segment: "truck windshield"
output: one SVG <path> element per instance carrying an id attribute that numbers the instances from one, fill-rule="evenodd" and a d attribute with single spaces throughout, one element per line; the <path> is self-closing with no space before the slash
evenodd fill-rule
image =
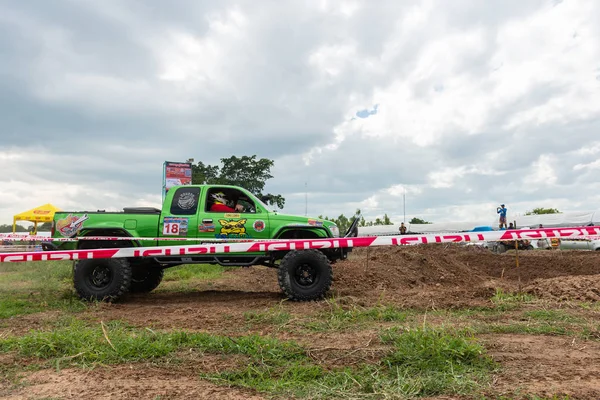
<path id="1" fill-rule="evenodd" d="M 265 209 L 268 211 L 272 209 L 273 207 L 266 204 L 260 199 L 260 198 L 256 197 L 253 199 Z"/>

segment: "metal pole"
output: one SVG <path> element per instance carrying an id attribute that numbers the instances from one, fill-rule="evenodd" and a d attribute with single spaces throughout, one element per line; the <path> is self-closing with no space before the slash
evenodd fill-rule
<path id="1" fill-rule="evenodd" d="M 406 200 L 405 202 L 406 194 L 406 189 L 404 186 L 403 201 L 403 222 L 406 223 Z"/>
<path id="2" fill-rule="evenodd" d="M 305 181 L 305 216 L 309 215 L 308 214 L 308 205 L 307 207 L 308 202 L 307 197 L 308 199 L 307 188 L 307 181 Z"/>

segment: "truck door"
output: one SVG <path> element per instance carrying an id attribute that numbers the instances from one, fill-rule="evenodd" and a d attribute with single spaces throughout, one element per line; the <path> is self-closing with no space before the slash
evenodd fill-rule
<path id="1" fill-rule="evenodd" d="M 243 191 L 229 187 L 211 187 L 208 191 L 206 197 L 206 203 L 199 217 L 198 236 L 202 238 L 211 239 L 265 239 L 270 238 L 270 229 L 269 225 L 268 212 L 265 210 Z M 245 207 L 240 211 L 233 211 L 237 203 Z M 219 203 L 220 207 L 215 207 L 215 202 Z M 224 210 L 227 206 L 230 210 Z"/>
<path id="2" fill-rule="evenodd" d="M 198 216 L 199 201 L 201 197 L 201 188 L 197 187 L 184 187 L 177 188 L 174 194 L 169 208 L 163 210 L 159 224 L 159 237 L 170 238 L 190 238 L 195 239 L 197 234 Z M 197 240 L 160 240 L 158 245 L 184 245 L 197 243 Z"/>

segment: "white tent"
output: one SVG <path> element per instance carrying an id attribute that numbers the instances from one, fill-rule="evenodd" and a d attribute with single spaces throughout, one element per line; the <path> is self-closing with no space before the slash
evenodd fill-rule
<path id="1" fill-rule="evenodd" d="M 532 228 L 537 227 L 541 224 L 545 227 L 560 227 L 575 226 L 596 225 L 600 224 L 600 210 L 594 211 L 575 211 L 552 214 L 530 215 L 513 218 L 509 218 L 509 222 L 515 220 L 518 228 L 527 226 Z"/>
<path id="2" fill-rule="evenodd" d="M 517 228 L 536 228 L 541 224 L 546 228 L 557 227 L 582 226 L 590 225 L 600 226 L 600 209 L 593 211 L 576 211 L 553 214 L 532 215 L 507 218 L 507 223 L 512 222 L 516 222 Z M 498 218 L 486 221 L 456 222 L 448 222 L 428 224 L 405 224 L 407 228 L 407 233 L 462 232 L 471 231 L 478 227 L 490 227 L 494 230 L 498 230 Z M 358 232 L 359 236 L 398 235 L 400 224 L 394 224 L 392 225 L 384 225 L 363 227 L 359 227 Z"/>

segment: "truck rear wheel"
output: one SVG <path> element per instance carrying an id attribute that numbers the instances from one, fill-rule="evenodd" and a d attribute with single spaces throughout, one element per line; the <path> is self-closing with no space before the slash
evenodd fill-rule
<path id="1" fill-rule="evenodd" d="M 160 285 L 165 271 L 154 261 L 145 262 L 132 266 L 132 276 L 130 292 L 135 293 L 146 293 L 150 292 Z"/>
<path id="2" fill-rule="evenodd" d="M 287 253 L 283 258 L 278 268 L 278 281 L 281 288 L 290 300 L 297 301 L 307 301 L 321 299 L 330 288 L 332 280 L 332 269 L 329 261 L 325 255 L 318 250 L 310 249 L 311 250 L 292 251 Z"/>
<path id="3" fill-rule="evenodd" d="M 117 300 L 129 291 L 131 284 L 132 273 L 130 263 L 124 259 L 91 259 L 89 260 L 80 260 L 75 263 L 73 272 L 74 286 L 78 294 L 81 298 L 86 300 L 113 301 Z"/>

